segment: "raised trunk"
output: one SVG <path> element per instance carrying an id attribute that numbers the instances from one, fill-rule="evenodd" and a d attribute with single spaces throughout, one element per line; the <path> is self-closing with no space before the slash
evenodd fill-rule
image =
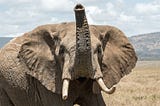
<path id="1" fill-rule="evenodd" d="M 80 4 L 76 5 L 76 6 L 74 10 L 75 11 L 76 25 L 76 50 L 75 67 L 76 68 L 75 71 L 76 77 L 89 77 L 92 70 L 91 48 L 91 43 L 89 27 L 88 23 L 86 18 L 85 11 L 84 7 Z"/>

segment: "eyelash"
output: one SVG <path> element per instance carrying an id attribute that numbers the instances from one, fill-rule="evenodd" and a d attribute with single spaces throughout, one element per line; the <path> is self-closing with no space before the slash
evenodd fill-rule
<path id="1" fill-rule="evenodd" d="M 101 54 L 102 53 L 100 44 L 97 48 L 98 55 L 99 54 Z"/>
<path id="2" fill-rule="evenodd" d="M 65 48 L 62 44 L 59 51 L 59 55 L 63 55 L 65 51 Z"/>

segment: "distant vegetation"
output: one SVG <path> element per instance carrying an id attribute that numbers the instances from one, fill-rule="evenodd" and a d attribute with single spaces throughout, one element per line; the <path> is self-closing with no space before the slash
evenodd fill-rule
<path id="1" fill-rule="evenodd" d="M 135 49 L 138 56 L 138 59 L 141 60 L 160 60 L 160 32 L 154 32 L 156 33 L 143 34 L 134 36 L 129 38 Z M 0 37 L 0 48 L 4 45 L 10 40 L 13 38 L 9 37 Z"/>

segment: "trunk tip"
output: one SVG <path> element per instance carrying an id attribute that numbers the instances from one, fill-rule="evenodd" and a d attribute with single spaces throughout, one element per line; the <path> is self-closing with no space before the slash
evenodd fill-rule
<path id="1" fill-rule="evenodd" d="M 76 11 L 84 10 L 84 8 L 82 4 L 77 4 L 74 9 Z"/>

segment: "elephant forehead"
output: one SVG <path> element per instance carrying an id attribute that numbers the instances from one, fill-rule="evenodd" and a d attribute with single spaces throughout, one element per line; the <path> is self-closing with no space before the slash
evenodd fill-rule
<path id="1" fill-rule="evenodd" d="M 75 46 L 76 44 L 76 36 L 77 35 L 73 34 L 70 33 L 66 35 L 62 40 L 61 44 L 65 46 L 65 47 L 69 49 L 70 48 Z"/>

